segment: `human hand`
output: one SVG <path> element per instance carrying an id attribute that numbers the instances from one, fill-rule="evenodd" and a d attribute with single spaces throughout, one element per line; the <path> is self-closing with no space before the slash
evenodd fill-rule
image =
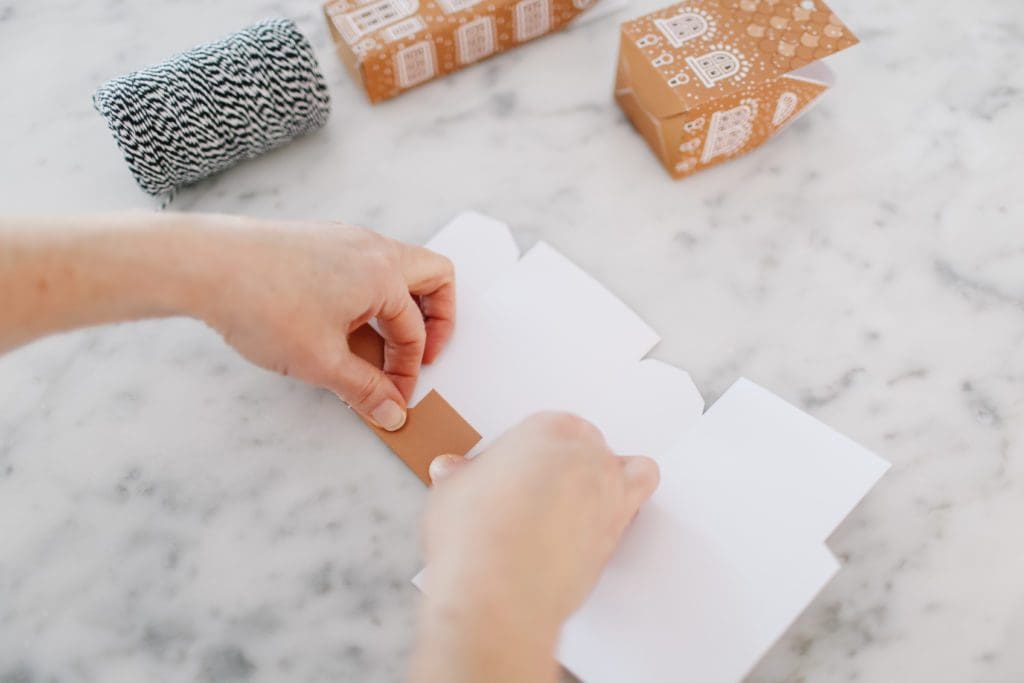
<path id="1" fill-rule="evenodd" d="M 427 560 L 425 626 L 414 669 L 419 681 L 433 681 L 438 650 L 457 649 L 458 663 L 444 663 L 449 681 L 474 680 L 520 680 L 539 680 L 555 671 L 552 653 L 561 624 L 584 602 L 640 505 L 650 497 L 659 481 L 657 464 L 645 457 L 619 457 L 610 451 L 599 431 L 591 423 L 567 414 L 547 413 L 533 416 L 501 437 L 486 452 L 468 462 L 446 455 L 432 465 L 432 476 L 439 477 L 427 506 L 424 543 Z"/>
<path id="2" fill-rule="evenodd" d="M 247 359 L 270 370 L 328 388 L 371 422 L 392 431 L 404 425 L 407 405 L 422 363 L 431 363 L 453 332 L 455 312 L 454 272 L 449 259 L 423 248 L 404 244 L 362 228 L 334 223 L 287 223 L 223 216 L 204 216 L 198 226 L 201 238 L 192 246 L 195 257 L 213 275 L 196 292 L 192 309 Z M 383 372 L 352 353 L 347 346 L 347 335 L 374 318 L 386 343 Z"/>

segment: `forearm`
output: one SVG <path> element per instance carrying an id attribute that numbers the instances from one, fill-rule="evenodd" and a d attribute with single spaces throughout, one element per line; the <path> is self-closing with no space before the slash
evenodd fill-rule
<path id="1" fill-rule="evenodd" d="M 45 335 L 84 326 L 151 317 L 191 314 L 190 307 L 202 297 L 197 290 L 205 286 L 205 266 L 195 255 L 194 244 L 200 237 L 193 223 L 209 220 L 202 216 L 186 220 L 181 215 L 133 213 L 79 218 L 46 218 L 0 219 L 0 353 Z"/>
<path id="2" fill-rule="evenodd" d="M 537 622 L 520 609 L 504 607 L 488 601 L 486 597 L 461 594 L 448 598 L 435 594 L 425 596 L 416 648 L 412 660 L 411 683 L 523 683 L 555 683 L 559 669 L 553 657 L 558 629 Z"/>

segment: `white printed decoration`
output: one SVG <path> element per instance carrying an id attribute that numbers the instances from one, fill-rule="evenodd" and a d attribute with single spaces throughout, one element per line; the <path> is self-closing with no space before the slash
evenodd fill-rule
<path id="1" fill-rule="evenodd" d="M 701 37 L 710 38 L 715 29 L 714 19 L 704 11 L 692 8 L 684 8 L 679 14 L 665 19 L 655 19 L 655 24 L 673 46 L 678 47 L 691 40 Z"/>
<path id="2" fill-rule="evenodd" d="M 419 16 L 412 16 L 386 27 L 381 33 L 387 42 L 393 42 L 411 37 L 420 31 L 426 28 L 424 21 Z"/>
<path id="3" fill-rule="evenodd" d="M 346 42 L 351 45 L 355 44 L 360 38 L 387 25 L 412 15 L 418 7 L 418 0 L 377 0 L 350 12 L 333 16 L 333 22 Z"/>
<path id="4" fill-rule="evenodd" d="M 517 42 L 523 42 L 537 37 L 546 33 L 550 30 L 550 7 L 549 0 L 520 0 L 515 7 L 515 34 Z"/>
<path id="5" fill-rule="evenodd" d="M 670 87 L 679 87 L 688 84 L 691 80 L 689 76 L 685 71 L 681 71 L 674 76 L 667 82 Z"/>
<path id="6" fill-rule="evenodd" d="M 688 122 L 684 126 L 684 130 L 689 133 L 693 133 L 702 129 L 706 122 L 706 118 L 702 116 L 698 118 Z"/>
<path id="7" fill-rule="evenodd" d="M 782 93 L 779 98 L 773 117 L 772 122 L 773 126 L 779 126 L 788 119 L 795 112 L 798 102 L 798 98 L 795 93 L 787 91 Z"/>
<path id="8" fill-rule="evenodd" d="M 695 152 L 701 148 L 701 138 L 697 137 L 698 138 L 693 138 L 688 141 L 681 143 L 678 150 L 683 153 L 688 153 Z"/>
<path id="9" fill-rule="evenodd" d="M 433 45 L 430 41 L 421 41 L 399 51 L 395 54 L 394 61 L 398 84 L 403 88 L 407 88 L 416 85 L 432 78 L 436 72 Z"/>
<path id="10" fill-rule="evenodd" d="M 469 64 L 492 54 L 495 50 L 494 27 L 494 18 L 490 16 L 482 16 L 459 27 L 456 32 L 456 41 L 459 64 Z"/>
<path id="11" fill-rule="evenodd" d="M 692 157 L 686 157 L 679 162 L 675 164 L 675 171 L 682 173 L 688 173 L 696 167 L 697 163 L 696 159 Z"/>
<path id="12" fill-rule="evenodd" d="M 361 57 L 367 54 L 378 47 L 377 42 L 372 38 L 365 38 L 352 46 L 353 53 Z"/>
<path id="13" fill-rule="evenodd" d="M 706 87 L 713 87 L 716 83 L 729 78 L 743 78 L 749 69 L 749 65 L 739 52 L 731 48 L 721 47 L 698 57 L 687 57 L 686 62 Z"/>
<path id="14" fill-rule="evenodd" d="M 671 53 L 667 52 L 662 52 L 660 55 L 651 61 L 652 66 L 657 67 L 665 66 L 674 62 L 674 57 Z"/>
<path id="15" fill-rule="evenodd" d="M 756 114 L 757 104 L 756 100 L 745 100 L 742 104 L 732 109 L 716 112 L 712 115 L 701 160 L 704 165 L 716 157 L 734 154 L 742 148 L 750 138 L 753 131 L 753 122 Z"/>
<path id="16" fill-rule="evenodd" d="M 481 0 L 437 0 L 443 11 L 450 14 L 462 11 L 471 8 L 479 3 Z"/>

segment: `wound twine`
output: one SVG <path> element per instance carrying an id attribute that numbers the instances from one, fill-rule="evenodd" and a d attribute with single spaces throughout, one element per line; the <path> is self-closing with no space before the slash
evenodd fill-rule
<path id="1" fill-rule="evenodd" d="M 291 19 L 267 19 L 219 41 L 201 45 L 158 65 L 116 78 L 99 87 L 92 99 L 97 110 L 103 115 L 139 186 L 153 196 L 171 195 L 176 189 L 224 169 L 244 159 L 254 157 L 293 138 L 321 127 L 327 120 L 330 102 L 327 88 L 311 46 Z"/>

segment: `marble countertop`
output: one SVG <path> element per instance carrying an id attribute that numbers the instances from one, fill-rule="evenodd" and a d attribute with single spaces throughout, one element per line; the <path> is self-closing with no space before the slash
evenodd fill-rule
<path id="1" fill-rule="evenodd" d="M 139 3 L 0 1 L 0 211 L 73 212 L 155 207 L 136 187 L 89 96 L 103 80 L 273 14 L 292 15 L 315 44 L 335 101 L 326 129 L 181 193 L 172 208 L 285 217 L 327 217 L 365 224 L 406 240 L 421 242 L 460 210 L 472 207 L 511 223 L 522 246 L 546 239 L 606 283 L 663 335 L 654 356 L 687 369 L 710 402 L 740 375 L 748 375 L 892 461 L 894 468 L 829 542 L 846 566 L 749 677 L 752 682 L 906 681 L 1007 683 L 1024 680 L 1024 227 L 1024 161 L 1024 10 L 1016 0 L 978 0 L 967 7 L 924 0 L 835 0 L 832 4 L 865 43 L 833 59 L 839 86 L 789 131 L 749 156 L 680 182 L 671 181 L 610 99 L 618 37 L 615 18 L 579 26 L 371 109 L 334 58 L 316 1 Z M 418 570 L 417 525 L 425 491 L 416 479 L 331 395 L 248 366 L 205 327 L 186 319 L 96 328 L 48 339 L 0 358 L 0 681 L 400 681 L 413 634 L 417 596 L 408 579 Z M 628 16 L 665 4 L 644 0 Z"/>

